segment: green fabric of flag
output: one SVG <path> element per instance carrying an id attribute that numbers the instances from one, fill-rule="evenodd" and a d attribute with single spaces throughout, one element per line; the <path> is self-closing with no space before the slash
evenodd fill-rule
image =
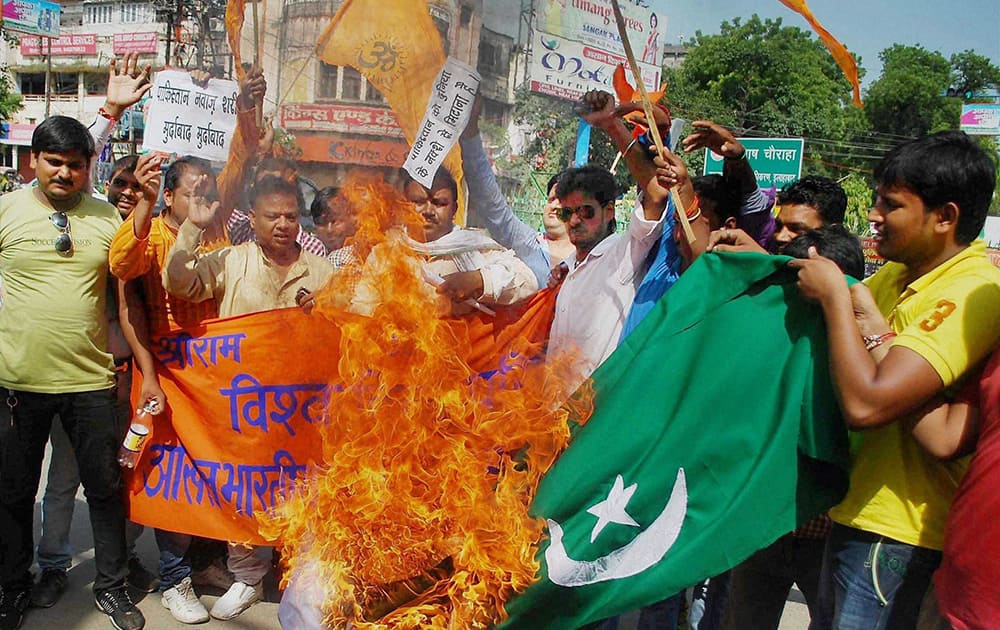
<path id="1" fill-rule="evenodd" d="M 693 264 L 634 332 L 593 375 L 596 393 L 594 414 L 543 480 L 532 506 L 532 514 L 549 519 L 549 538 L 538 551 L 542 566 L 540 580 L 507 605 L 511 616 L 503 628 L 575 628 L 661 600 L 684 588 L 726 570 L 841 500 L 847 488 L 848 435 L 829 379 L 826 336 L 821 310 L 801 298 L 786 257 L 749 254 L 706 254 Z"/>

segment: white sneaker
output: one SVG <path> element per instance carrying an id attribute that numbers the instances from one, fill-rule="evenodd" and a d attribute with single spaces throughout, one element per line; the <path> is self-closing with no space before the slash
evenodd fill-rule
<path id="1" fill-rule="evenodd" d="M 193 588 L 190 577 L 186 577 L 179 583 L 173 587 L 163 592 L 161 602 L 164 607 L 170 610 L 172 616 L 181 623 L 190 624 L 202 623 L 209 620 L 209 614 L 198 598 Z"/>
<path id="2" fill-rule="evenodd" d="M 192 573 L 191 577 L 193 586 L 208 586 L 225 590 L 229 589 L 234 584 L 234 579 L 227 569 L 222 566 L 219 562 L 212 562 L 203 569 Z"/>
<path id="3" fill-rule="evenodd" d="M 236 617 L 248 608 L 261 599 L 263 592 L 262 581 L 252 586 L 236 580 L 224 595 L 217 600 L 210 612 L 211 616 L 220 620 L 228 620 Z"/>

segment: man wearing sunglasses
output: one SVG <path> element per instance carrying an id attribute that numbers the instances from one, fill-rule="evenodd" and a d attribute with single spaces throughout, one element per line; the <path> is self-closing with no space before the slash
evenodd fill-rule
<path id="1" fill-rule="evenodd" d="M 7 403 L 0 405 L 0 552 L 0 629 L 18 628 L 30 597 L 34 499 L 38 488 L 44 449 L 54 417 L 58 415 L 73 446 L 90 510 L 97 574 L 94 584 L 95 602 L 118 629 L 142 629 L 145 618 L 130 600 L 125 585 L 128 568 L 121 472 L 116 460 L 122 429 L 116 420 L 113 360 L 109 352 L 106 310 L 109 246 L 121 220 L 116 208 L 85 193 L 95 143 L 85 127 L 76 120 L 54 115 L 35 128 L 30 157 L 39 185 L 0 197 L 0 270 L 8 295 L 0 316 L 0 392 Z"/>

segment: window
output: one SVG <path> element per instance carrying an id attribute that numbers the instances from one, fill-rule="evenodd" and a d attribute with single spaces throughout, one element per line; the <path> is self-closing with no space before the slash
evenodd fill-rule
<path id="1" fill-rule="evenodd" d="M 119 4 L 111 3 L 101 3 L 85 4 L 84 9 L 84 24 L 105 24 L 118 23 L 131 24 L 152 22 L 153 18 L 148 3 L 140 2 L 124 2 Z"/>
<path id="2" fill-rule="evenodd" d="M 107 93 L 108 79 L 108 75 L 103 73 L 86 73 L 83 75 L 86 94 L 91 95 L 104 95 Z"/>
<path id="3" fill-rule="evenodd" d="M 68 73 L 52 72 L 52 95 L 77 95 L 78 81 L 79 75 L 75 73 Z M 22 73 L 18 76 L 22 95 L 35 96 L 45 96 L 45 73 Z M 106 75 L 104 81 L 106 92 Z"/>
<path id="4" fill-rule="evenodd" d="M 87 4 L 84 8 L 84 24 L 111 24 L 115 16 L 114 6 L 111 3 L 103 4 Z"/>
<path id="5" fill-rule="evenodd" d="M 19 76 L 20 90 L 23 95 L 45 95 L 45 73 L 21 73 Z"/>
<path id="6" fill-rule="evenodd" d="M 361 100 L 361 92 L 363 79 L 360 73 L 353 67 L 341 67 L 342 78 L 342 82 L 340 98 L 343 100 Z"/>
<path id="7" fill-rule="evenodd" d="M 323 99 L 337 99 L 337 88 L 339 67 L 320 62 L 319 82 L 317 88 L 317 97 Z"/>
<path id="8" fill-rule="evenodd" d="M 385 98 L 355 68 L 333 66 L 320 62 L 319 76 L 317 87 L 317 98 L 324 100 L 338 100 L 363 102 L 375 104 L 385 104 Z"/>
<path id="9" fill-rule="evenodd" d="M 440 35 L 443 49 L 446 56 L 448 55 L 450 47 L 450 40 L 449 36 L 450 26 L 450 22 L 436 15 L 431 16 Z"/>

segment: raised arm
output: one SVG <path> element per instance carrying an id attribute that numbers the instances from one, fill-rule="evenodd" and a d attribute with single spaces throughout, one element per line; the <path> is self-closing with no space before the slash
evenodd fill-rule
<path id="1" fill-rule="evenodd" d="M 227 223 L 232 212 L 238 205 L 247 180 L 253 167 L 256 163 L 259 151 L 261 131 L 256 124 L 256 104 L 263 101 L 267 86 L 260 68 L 254 67 L 245 76 L 240 85 L 240 90 L 237 100 L 237 127 L 230 146 L 229 156 L 223 169 L 217 179 L 217 185 L 221 207 L 220 219 L 223 225 Z"/>
<path id="2" fill-rule="evenodd" d="M 149 153 L 139 157 L 135 170 L 135 176 L 142 190 L 142 195 L 133 212 L 120 227 L 113 240 L 109 252 L 110 272 L 121 280 L 126 281 L 141 276 L 149 270 L 154 256 L 148 245 L 147 241 L 151 227 L 153 212 L 159 190 L 163 155 L 159 153 Z"/>
<path id="3" fill-rule="evenodd" d="M 232 248 L 226 247 L 199 256 L 199 247 L 204 231 L 215 224 L 219 210 L 219 201 L 209 203 L 204 196 L 199 195 L 192 201 L 187 220 L 179 228 L 176 242 L 167 256 L 162 278 L 165 290 L 171 294 L 193 302 L 201 302 L 215 297 L 216 293 L 225 286 L 225 260 Z M 204 179 L 208 176 L 202 175 L 199 188 L 203 188 Z"/>
<path id="4" fill-rule="evenodd" d="M 461 144 L 464 176 L 469 189 L 468 215 L 470 226 L 486 227 L 495 241 L 514 252 L 533 272 L 540 286 L 547 281 L 550 271 L 549 262 L 542 246 L 537 239 L 537 232 L 516 217 L 501 191 L 479 136 L 478 122 L 480 101 L 478 96 L 469 122 L 461 137 Z"/>
<path id="5" fill-rule="evenodd" d="M 144 68 L 140 68 L 138 61 L 139 53 L 126 53 L 120 65 L 114 57 L 109 64 L 109 76 L 106 100 L 102 108 L 104 114 L 99 114 L 88 128 L 95 142 L 95 157 L 101 154 L 109 139 L 115 123 L 129 107 L 140 101 L 151 87 L 150 78 L 151 66 L 147 64 Z"/>

